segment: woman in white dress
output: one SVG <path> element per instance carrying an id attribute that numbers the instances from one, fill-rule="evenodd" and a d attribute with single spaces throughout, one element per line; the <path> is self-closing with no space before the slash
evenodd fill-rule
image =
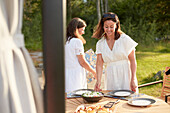
<path id="1" fill-rule="evenodd" d="M 136 63 L 135 52 L 135 48 L 138 44 L 127 35 L 121 31 L 120 26 L 120 22 L 117 15 L 111 12 L 104 14 L 99 22 L 95 31 L 92 37 L 99 39 L 101 39 L 97 42 L 96 47 L 97 60 L 96 63 L 96 69 L 97 81 L 95 86 L 95 90 L 100 91 L 101 79 L 103 71 L 103 66 L 104 62 L 106 64 L 105 77 L 105 88 L 108 90 L 131 90 L 135 92 L 138 92 L 138 85 L 136 77 L 136 68 L 137 64 Z"/>
<path id="2" fill-rule="evenodd" d="M 65 48 L 65 92 L 69 92 L 80 89 L 87 89 L 87 83 L 86 76 L 84 68 L 90 72 L 96 77 L 96 73 L 94 69 L 86 62 L 84 55 L 84 48 L 83 44 L 87 43 L 86 42 L 84 38 L 81 36 L 85 33 L 84 32 L 86 25 L 85 21 L 79 18 L 73 18 L 68 25 L 67 30 L 67 34 Z"/>

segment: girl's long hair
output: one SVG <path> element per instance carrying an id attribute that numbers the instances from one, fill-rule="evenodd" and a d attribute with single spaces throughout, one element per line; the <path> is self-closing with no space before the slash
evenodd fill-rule
<path id="1" fill-rule="evenodd" d="M 67 27 L 67 34 L 66 41 L 69 41 L 73 38 L 80 38 L 78 39 L 82 40 L 83 44 L 87 43 L 85 42 L 87 41 L 83 38 L 84 37 L 80 35 L 78 31 L 79 28 L 86 27 L 87 26 L 84 20 L 83 20 L 79 18 L 73 18 L 70 22 Z"/>

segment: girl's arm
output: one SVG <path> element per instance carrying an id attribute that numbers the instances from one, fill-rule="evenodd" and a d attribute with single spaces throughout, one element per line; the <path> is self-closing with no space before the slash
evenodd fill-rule
<path id="1" fill-rule="evenodd" d="M 95 71 L 85 59 L 84 55 L 77 55 L 78 60 L 81 66 L 93 74 L 96 80 L 96 72 Z"/>

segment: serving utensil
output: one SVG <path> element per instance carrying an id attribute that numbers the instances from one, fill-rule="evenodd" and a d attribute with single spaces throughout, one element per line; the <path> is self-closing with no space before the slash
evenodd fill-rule
<path id="1" fill-rule="evenodd" d="M 110 108 L 115 104 L 119 103 L 120 101 L 120 99 L 119 99 L 114 102 L 110 102 L 104 105 L 105 108 Z"/>

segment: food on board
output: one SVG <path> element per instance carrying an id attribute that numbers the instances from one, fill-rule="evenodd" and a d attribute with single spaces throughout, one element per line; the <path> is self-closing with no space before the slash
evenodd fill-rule
<path id="1" fill-rule="evenodd" d="M 102 105 L 93 105 L 91 106 L 86 107 L 82 106 L 79 106 L 74 113 L 113 113 L 114 107 L 110 108 L 106 108 L 101 106 Z"/>

